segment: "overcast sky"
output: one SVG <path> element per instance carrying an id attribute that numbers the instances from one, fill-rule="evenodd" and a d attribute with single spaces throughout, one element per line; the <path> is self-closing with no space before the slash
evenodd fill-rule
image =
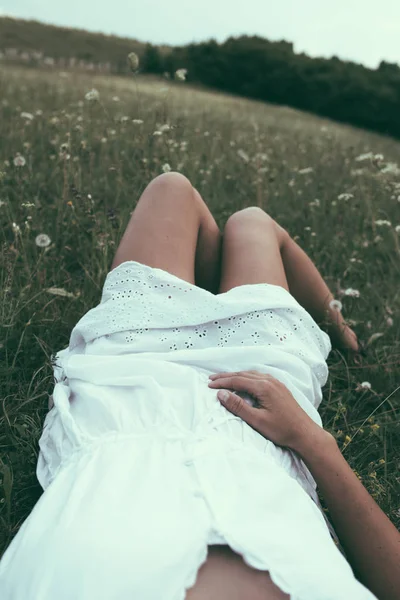
<path id="1" fill-rule="evenodd" d="M 275 0 L 204 0 L 195 3 L 187 0 L 114 0 L 108 3 L 97 0 L 0 0 L 0 14 L 33 19 L 53 24 L 124 36 L 155 44 L 182 45 L 186 43 L 204 41 L 214 37 L 219 43 L 231 36 L 246 35 L 259 35 L 272 41 L 283 40 L 293 42 L 295 53 L 304 52 L 310 56 L 330 57 L 335 55 L 344 60 L 349 60 L 374 68 L 383 60 L 400 64 L 400 0 Z"/>

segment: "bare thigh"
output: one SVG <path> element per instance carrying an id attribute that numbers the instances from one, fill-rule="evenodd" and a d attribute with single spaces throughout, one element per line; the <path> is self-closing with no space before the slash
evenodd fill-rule
<path id="1" fill-rule="evenodd" d="M 123 262 L 131 260 L 156 268 L 162 269 L 193 284 L 195 283 L 195 260 L 197 243 L 201 221 L 201 213 L 200 206 L 195 197 L 194 190 L 189 180 L 182 174 L 174 172 L 159 175 L 150 182 L 139 199 L 118 247 L 112 264 L 111 270 Z"/>
<path id="2" fill-rule="evenodd" d="M 258 283 L 268 283 L 284 287 L 289 292 L 289 288 L 281 255 L 281 249 L 287 235 L 286 231 L 282 228 L 266 213 L 258 207 L 248 207 L 231 215 L 226 223 L 223 237 L 222 260 L 220 284 L 219 293 L 223 293 L 237 286 Z"/>
<path id="3" fill-rule="evenodd" d="M 194 586 L 187 591 L 185 600 L 287 600 L 289 596 L 281 591 L 272 581 L 267 571 L 262 571 L 252 568 L 243 561 L 242 557 L 226 545 L 210 545 L 208 549 L 208 556 L 206 561 L 199 570 Z"/>

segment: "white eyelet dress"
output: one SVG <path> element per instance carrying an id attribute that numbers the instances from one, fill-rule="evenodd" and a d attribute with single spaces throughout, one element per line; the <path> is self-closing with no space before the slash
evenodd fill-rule
<path id="1" fill-rule="evenodd" d="M 128 260 L 110 272 L 105 280 L 100 304 L 87 312 L 72 329 L 69 346 L 54 355 L 55 384 L 40 439 L 37 475 L 44 492 L 4 553 L 0 565 L 0 599 L 5 600 L 184 600 L 207 556 L 209 544 L 228 544 L 250 567 L 268 571 L 275 584 L 293 600 L 377 600 L 358 580 L 334 540 L 318 500 L 312 476 L 295 453 L 274 445 L 219 403 L 216 389 L 208 388 L 208 374 L 225 371 L 254 370 L 270 374 L 284 383 L 311 418 L 321 425 L 318 409 L 328 376 L 327 357 L 332 348 L 329 337 L 285 288 L 270 284 L 242 285 L 217 296 L 162 270 Z"/>

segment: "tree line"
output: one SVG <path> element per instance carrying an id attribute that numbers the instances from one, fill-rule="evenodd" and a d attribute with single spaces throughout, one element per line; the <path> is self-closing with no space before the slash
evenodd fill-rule
<path id="1" fill-rule="evenodd" d="M 19 48 L 21 52 L 40 51 L 55 59 L 59 58 L 110 63 L 112 73 L 129 74 L 126 57 L 132 51 L 136 52 L 140 60 L 139 73 L 150 73 L 173 78 L 177 69 L 187 68 L 186 81 L 236 95 L 276 104 L 285 105 L 394 137 L 400 139 L 400 65 L 382 61 L 376 70 L 350 61 L 344 61 L 335 56 L 329 59 L 308 57 L 305 53 L 295 54 L 292 43 L 284 41 L 272 42 L 259 36 L 249 36 L 231 37 L 221 44 L 214 40 L 180 46 L 157 46 L 132 39 L 95 33 L 6 17 L 0 19 L 0 52 L 10 47 Z"/>

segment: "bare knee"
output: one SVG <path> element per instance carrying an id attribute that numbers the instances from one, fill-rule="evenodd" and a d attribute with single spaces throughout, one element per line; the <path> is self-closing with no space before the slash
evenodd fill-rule
<path id="1" fill-rule="evenodd" d="M 228 219 L 225 225 L 225 230 L 241 230 L 248 227 L 253 228 L 260 225 L 264 227 L 273 225 L 274 220 L 261 208 L 254 206 L 250 206 L 233 213 Z"/>
<path id="2" fill-rule="evenodd" d="M 181 173 L 173 171 L 169 171 L 171 172 L 163 173 L 157 176 L 151 181 L 151 185 L 170 186 L 184 188 L 189 191 L 193 191 L 193 187 L 190 181 L 186 176 Z"/>
<path id="3" fill-rule="evenodd" d="M 276 233 L 281 249 L 289 236 L 288 232 L 282 227 L 267 213 L 259 207 L 255 206 L 250 206 L 235 212 L 228 219 L 224 228 L 232 234 L 239 231 L 243 231 L 243 228 L 256 228 L 254 227 L 270 228 Z"/>

